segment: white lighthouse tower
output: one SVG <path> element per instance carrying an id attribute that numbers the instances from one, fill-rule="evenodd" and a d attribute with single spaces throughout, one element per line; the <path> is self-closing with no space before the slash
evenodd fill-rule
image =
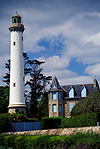
<path id="1" fill-rule="evenodd" d="M 26 115 L 26 108 L 24 94 L 25 91 L 24 86 L 24 65 L 23 48 L 23 35 L 24 29 L 25 29 L 23 24 L 21 24 L 21 18 L 17 13 L 16 11 L 16 13 L 13 17 L 12 15 L 12 24 L 10 24 L 9 29 L 11 33 L 11 58 L 10 75 L 10 96 L 8 110 L 9 113 L 16 113 L 16 109 L 21 110 L 19 111 L 23 110 Z"/>

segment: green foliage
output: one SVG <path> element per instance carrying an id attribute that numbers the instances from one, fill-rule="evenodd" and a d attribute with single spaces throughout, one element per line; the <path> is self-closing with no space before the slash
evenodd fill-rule
<path id="1" fill-rule="evenodd" d="M 94 113 L 86 114 L 82 115 L 69 118 L 66 118 L 62 119 L 61 126 L 63 128 L 70 128 L 81 127 L 96 126 L 98 121 L 99 123 L 100 121 L 100 112 L 96 113 Z"/>
<path id="2" fill-rule="evenodd" d="M 100 135 L 98 134 L 89 133 L 87 134 L 77 133 L 76 135 L 66 136 L 55 136 L 51 135 L 49 136 L 43 135 L 35 136 L 15 135 L 0 135 L 0 138 L 3 138 L 1 143 L 0 144 L 1 145 L 7 148 L 10 147 L 14 148 L 15 149 L 33 149 L 31 148 L 40 149 L 47 149 L 56 148 L 54 149 L 62 148 L 75 149 L 73 148 L 88 149 L 86 148 L 93 149 L 99 149 L 100 147 Z"/>
<path id="3" fill-rule="evenodd" d="M 16 149 L 21 149 L 26 147 L 24 147 L 25 145 L 25 136 L 17 136 L 14 141 L 15 141 Z"/>
<path id="4" fill-rule="evenodd" d="M 9 89 L 10 85 L 10 58 L 5 65 L 5 68 L 9 69 L 8 70 L 8 74 L 7 72 L 5 76 L 3 76 L 3 78 L 4 80 L 2 81 L 6 83 L 6 87 L 8 87 Z"/>
<path id="5" fill-rule="evenodd" d="M 51 118 L 47 117 L 43 117 L 45 118 L 42 118 L 41 124 L 41 128 L 44 129 L 48 129 L 61 128 L 61 122 L 63 118 L 61 117 L 49 117 Z"/>
<path id="6" fill-rule="evenodd" d="M 4 138 L 5 149 L 6 148 L 11 147 L 15 148 L 15 145 L 14 140 L 16 137 L 17 136 L 10 135 L 6 135 Z"/>
<path id="7" fill-rule="evenodd" d="M 9 130 L 9 126 L 11 122 L 31 122 L 29 121 L 34 122 L 38 122 L 38 120 L 33 118 L 29 118 L 27 117 L 23 114 L 0 114 L 0 133 L 3 132 L 8 132 Z"/>
<path id="8" fill-rule="evenodd" d="M 4 139 L 5 135 L 1 134 L 3 135 L 0 135 L 0 146 L 4 146 Z"/>
<path id="9" fill-rule="evenodd" d="M 28 67 L 30 70 L 30 80 L 26 82 L 26 85 L 29 85 L 31 91 L 29 92 L 29 96 L 31 99 L 30 110 L 29 115 L 30 113 L 30 117 L 37 117 L 38 115 L 38 100 L 41 96 L 42 95 L 46 92 L 45 89 L 46 86 L 52 78 L 53 77 L 49 76 L 47 77 L 42 74 L 42 69 L 44 68 L 39 67 L 44 63 L 46 62 L 35 60 L 29 60 L 27 61 L 28 63 Z"/>
<path id="10" fill-rule="evenodd" d="M 0 114 L 3 113 L 7 113 L 8 109 L 7 108 L 9 100 L 9 88 L 1 86 L 0 87 Z"/>
<path id="11" fill-rule="evenodd" d="M 45 93 L 45 94 L 42 98 L 39 104 L 39 109 L 38 107 L 39 111 L 39 115 L 41 118 L 44 117 L 48 117 L 49 116 L 48 103 L 48 93 Z"/>
<path id="12" fill-rule="evenodd" d="M 73 108 L 71 112 L 71 116 L 75 116 L 91 113 L 95 113 L 99 111 L 100 111 L 100 90 L 96 90 L 91 94 L 90 94 L 85 98 L 81 99 Z"/>
<path id="13" fill-rule="evenodd" d="M 7 115 L 1 115 L 0 113 L 0 132 L 5 132 L 9 130 L 9 119 Z"/>

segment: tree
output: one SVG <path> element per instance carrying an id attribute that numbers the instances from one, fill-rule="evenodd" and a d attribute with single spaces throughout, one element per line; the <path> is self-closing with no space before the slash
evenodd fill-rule
<path id="1" fill-rule="evenodd" d="M 25 89 L 25 98 L 28 99 L 26 98 L 31 98 L 30 109 L 30 113 L 34 115 L 35 116 L 37 115 L 38 111 L 38 100 L 41 96 L 42 95 L 46 93 L 46 89 L 45 88 L 46 86 L 52 78 L 51 76 L 47 76 L 47 77 L 42 74 L 42 69 L 44 68 L 40 68 L 41 64 L 45 63 L 43 61 L 33 60 L 34 61 L 30 60 L 29 59 L 29 58 L 27 54 L 28 53 L 23 53 L 24 59 L 24 72 L 25 76 L 29 74 L 30 74 L 31 79 L 28 81 L 27 82 L 25 85 L 29 85 L 29 86 L 31 90 L 29 93 L 29 96 L 28 93 Z M 7 87 L 9 88 L 10 86 L 10 60 L 8 60 L 8 61 L 5 65 L 5 66 L 9 71 L 9 73 L 5 73 L 7 74 L 3 77 L 4 79 L 3 81 L 5 82 Z"/>
<path id="2" fill-rule="evenodd" d="M 9 98 L 9 88 L 1 86 L 0 87 L 0 114 L 3 113 L 7 113 L 8 111 L 7 106 L 8 108 Z"/>
<path id="3" fill-rule="evenodd" d="M 5 76 L 2 77 L 5 79 L 2 81 L 6 83 L 6 87 L 8 87 L 9 89 L 10 85 L 10 58 L 5 65 L 5 66 L 8 70 L 8 74 L 7 72 Z M 28 57 L 27 53 L 23 53 L 24 59 L 24 73 L 26 76 L 29 72 L 30 74 L 30 68 L 27 68 L 28 61 L 29 57 Z"/>
<path id="4" fill-rule="evenodd" d="M 5 76 L 2 77 L 4 78 L 3 82 L 5 82 L 7 87 L 9 88 L 10 86 L 10 58 L 5 65 L 5 66 L 8 70 L 8 74 L 7 72 Z"/>
<path id="5" fill-rule="evenodd" d="M 39 114 L 40 118 L 44 117 L 48 117 L 49 116 L 48 103 L 48 93 L 49 92 L 45 93 L 41 99 L 41 100 L 39 104 Z"/>
<path id="6" fill-rule="evenodd" d="M 71 112 L 71 116 L 75 116 L 91 113 L 95 113 L 99 111 L 100 111 L 100 90 L 95 90 L 94 92 L 90 94 L 85 98 L 81 99 L 73 108 Z"/>
<path id="7" fill-rule="evenodd" d="M 30 90 L 31 90 L 29 93 L 31 99 L 30 110 L 30 116 L 33 117 L 37 117 L 38 109 L 38 99 L 41 98 L 41 94 L 42 95 L 46 92 L 45 88 L 46 86 L 52 78 L 53 77 L 49 76 L 47 77 L 42 74 L 42 69 L 44 69 L 39 66 L 45 62 L 36 60 L 31 61 L 29 59 L 28 63 L 30 66 L 31 71 L 30 73 L 30 77 L 31 77 L 29 81 L 28 80 L 26 84 L 30 86 Z"/>

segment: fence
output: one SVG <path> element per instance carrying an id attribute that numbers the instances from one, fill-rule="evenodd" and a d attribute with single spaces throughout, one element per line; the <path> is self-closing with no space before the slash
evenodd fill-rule
<path id="1" fill-rule="evenodd" d="M 10 132 L 14 132 L 23 131 L 38 130 L 41 130 L 41 122 L 14 122 L 10 123 Z"/>

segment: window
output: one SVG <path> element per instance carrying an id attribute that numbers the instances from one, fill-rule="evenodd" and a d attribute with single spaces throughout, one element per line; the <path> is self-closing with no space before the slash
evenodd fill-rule
<path id="1" fill-rule="evenodd" d="M 16 19 L 14 19 L 14 23 L 16 23 Z"/>
<path id="2" fill-rule="evenodd" d="M 69 97 L 72 98 L 74 97 L 74 90 L 72 86 L 71 86 L 69 90 Z"/>
<path id="3" fill-rule="evenodd" d="M 70 111 L 71 113 L 73 106 L 74 108 L 74 103 L 70 103 Z"/>
<path id="4" fill-rule="evenodd" d="M 59 84 L 58 87 L 59 90 L 61 88 Z"/>
<path id="5" fill-rule="evenodd" d="M 22 40 L 23 42 L 23 38 L 22 36 Z"/>
<path id="6" fill-rule="evenodd" d="M 13 83 L 13 87 L 17 86 L 16 85 L 16 83 Z"/>
<path id="7" fill-rule="evenodd" d="M 81 97 L 86 97 L 87 96 L 86 93 L 86 87 L 84 85 L 81 90 Z"/>
<path id="8" fill-rule="evenodd" d="M 15 44 L 17 43 L 13 42 L 13 46 L 17 45 Z"/>
<path id="9" fill-rule="evenodd" d="M 56 92 L 55 92 L 53 93 L 52 94 L 52 99 L 56 99 Z"/>
<path id="10" fill-rule="evenodd" d="M 56 88 L 55 84 L 54 86 L 53 84 L 53 88 Z"/>
<path id="11" fill-rule="evenodd" d="M 61 93 L 58 93 L 59 99 L 61 99 Z"/>
<path id="12" fill-rule="evenodd" d="M 49 101 L 51 98 L 51 94 L 49 92 Z"/>
<path id="13" fill-rule="evenodd" d="M 52 112 L 57 112 L 56 104 L 53 104 L 52 107 Z"/>
<path id="14" fill-rule="evenodd" d="M 60 103 L 59 108 L 59 112 L 62 112 L 62 105 Z"/>

